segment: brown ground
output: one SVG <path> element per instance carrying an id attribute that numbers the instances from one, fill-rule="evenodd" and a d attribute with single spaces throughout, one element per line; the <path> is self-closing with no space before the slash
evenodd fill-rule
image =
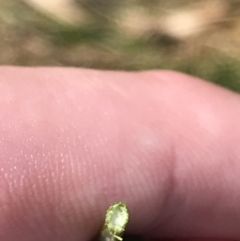
<path id="1" fill-rule="evenodd" d="M 179 70 L 205 78 L 240 92 L 240 4 L 240 0 L 223 1 L 206 0 L 196 1 L 185 1 L 173 0 L 169 1 L 157 0 L 130 0 L 121 2 L 112 0 L 113 6 L 107 5 L 103 8 L 100 0 L 88 0 L 84 3 L 78 3 L 79 8 L 87 17 L 73 26 L 65 24 L 57 19 L 31 8 L 26 3 L 13 0 L 0 0 L 0 64 L 19 65 L 76 66 L 109 69 L 123 69 L 132 70 L 168 68 Z"/>

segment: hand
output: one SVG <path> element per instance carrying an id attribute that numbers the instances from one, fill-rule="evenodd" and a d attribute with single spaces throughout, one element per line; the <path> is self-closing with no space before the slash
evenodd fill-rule
<path id="1" fill-rule="evenodd" d="M 131 234 L 138 234 L 150 238 L 219 238 L 240 239 L 240 100 L 239 95 L 193 77 L 168 71 L 159 71 L 136 73 L 113 72 L 78 69 L 46 68 L 21 68 L 1 67 L 0 72 L 0 236 L 0 241 L 88 241 L 97 235 L 103 224 L 106 210 L 114 201 L 125 201 L 130 211 L 130 220 L 127 232 Z"/>

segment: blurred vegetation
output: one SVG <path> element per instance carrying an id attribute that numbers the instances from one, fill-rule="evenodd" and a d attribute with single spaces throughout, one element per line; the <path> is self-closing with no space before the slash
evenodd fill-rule
<path id="1" fill-rule="evenodd" d="M 54 5 L 49 6 L 46 11 L 30 4 L 31 1 L 0 0 L 0 65 L 23 65 L 34 66 L 38 65 L 53 66 L 75 66 L 91 68 L 129 70 L 164 69 L 171 69 L 195 75 L 231 89 L 240 93 L 240 0 L 223 1 L 225 0 L 196 1 L 178 0 L 159 0 L 76 0 L 74 8 L 75 14 L 65 14 L 62 8 L 47 14 L 47 10 L 54 10 Z M 70 0 L 60 0 L 67 3 L 71 5 Z M 75 19 L 70 17 L 81 17 Z"/>

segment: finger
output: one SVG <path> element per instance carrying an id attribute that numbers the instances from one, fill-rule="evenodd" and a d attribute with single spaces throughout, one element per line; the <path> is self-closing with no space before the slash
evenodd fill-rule
<path id="1" fill-rule="evenodd" d="M 156 237 L 206 237 L 239 238 L 240 212 L 239 178 L 240 170 L 238 144 L 240 140 L 240 120 L 239 96 L 223 89 L 187 76 L 170 72 L 146 72 L 140 73 L 106 72 L 74 69 L 42 68 L 37 69 L 21 68 L 1 68 L 0 97 L 1 140 L 0 149 L 1 156 L 0 171 L 0 211 L 1 240 L 46 240 L 88 240 L 97 234 L 103 223 L 105 211 L 112 202 L 122 200 L 126 201 L 130 210 L 129 232 Z"/>

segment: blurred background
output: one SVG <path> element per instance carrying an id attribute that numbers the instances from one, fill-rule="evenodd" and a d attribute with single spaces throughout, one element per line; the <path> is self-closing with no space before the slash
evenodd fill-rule
<path id="1" fill-rule="evenodd" d="M 139 0 L 0 0 L 0 65 L 13 65 L 34 66 L 38 65 L 51 66 L 74 66 L 103 69 L 126 70 L 172 69 L 198 76 L 236 91 L 240 93 L 240 0 Z"/>

